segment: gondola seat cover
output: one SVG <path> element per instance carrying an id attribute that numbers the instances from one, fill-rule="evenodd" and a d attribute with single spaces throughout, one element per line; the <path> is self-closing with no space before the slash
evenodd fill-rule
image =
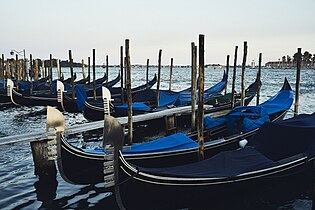
<path id="1" fill-rule="evenodd" d="M 243 173 L 266 169 L 280 165 L 281 160 L 295 156 L 299 157 L 303 154 L 309 158 L 313 158 L 315 155 L 315 114 L 308 115 L 303 114 L 296 117 L 278 122 L 269 122 L 264 124 L 253 138 L 249 139 L 248 144 L 243 148 L 231 151 L 225 151 L 203 161 L 198 162 L 174 167 L 160 168 L 149 168 L 137 167 L 140 172 L 169 177 L 212 178 L 231 178 L 243 174 Z"/>
<path id="2" fill-rule="evenodd" d="M 136 103 L 132 103 L 132 110 L 143 111 L 148 111 L 152 109 L 144 103 L 142 102 L 134 102 Z M 128 104 L 122 104 L 124 105 L 115 106 L 116 109 L 121 109 L 128 110 Z"/>
<path id="3" fill-rule="evenodd" d="M 142 153 L 159 152 L 163 152 L 182 149 L 194 148 L 198 146 L 198 144 L 194 141 L 182 133 L 177 133 L 172 135 L 159 139 L 148 142 L 138 144 L 134 144 L 132 145 L 130 150 L 122 150 L 123 154 L 135 154 Z M 101 149 L 82 149 L 86 152 L 101 154 L 105 154 L 105 152 Z"/>
<path id="4" fill-rule="evenodd" d="M 87 99 L 87 95 L 85 90 L 82 86 L 78 85 L 75 86 L 75 91 L 77 99 L 76 101 L 77 103 L 77 107 L 79 111 L 81 111 L 85 110 L 85 102 Z"/>
<path id="5" fill-rule="evenodd" d="M 206 129 L 209 129 L 219 125 L 224 125 L 225 123 L 228 127 L 228 131 L 230 134 L 242 132 L 247 132 L 261 126 L 264 123 L 270 121 L 268 115 L 274 114 L 283 110 L 286 110 L 290 108 L 293 102 L 293 94 L 292 90 L 280 90 L 279 92 L 269 99 L 263 103 L 257 106 L 239 106 L 232 109 L 225 117 L 226 119 L 224 120 L 220 118 L 216 119 L 211 119 L 209 116 L 205 116 L 204 125 Z M 215 120 L 219 120 L 216 123 Z"/>
<path id="6" fill-rule="evenodd" d="M 272 160 L 277 161 L 284 159 L 291 156 L 297 155 L 302 153 L 310 158 L 315 156 L 315 113 L 311 114 L 303 114 L 296 116 L 296 117 L 273 123 L 268 123 L 264 124 L 256 134 L 248 142 L 248 146 L 254 147 L 259 151 Z"/>
<path id="7" fill-rule="evenodd" d="M 210 158 L 200 162 L 173 167 L 163 168 L 146 168 L 138 167 L 139 171 L 161 176 L 182 177 L 186 177 L 205 178 L 212 177 L 214 178 L 219 177 L 221 178 L 226 177 L 230 177 L 234 176 L 251 171 L 256 170 L 272 167 L 279 164 L 269 159 L 259 152 L 252 147 L 247 147 L 238 150 L 222 152 Z"/>
<path id="8" fill-rule="evenodd" d="M 127 150 L 123 151 L 123 154 L 147 153 L 154 152 L 162 152 L 175 150 L 191 148 L 197 147 L 198 144 L 194 141 L 182 133 L 178 133 L 159 139 L 144 143 L 132 145 L 131 150 Z"/>

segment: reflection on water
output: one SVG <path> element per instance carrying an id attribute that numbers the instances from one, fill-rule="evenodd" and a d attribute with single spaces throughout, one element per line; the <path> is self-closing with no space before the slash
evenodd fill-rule
<path id="1" fill-rule="evenodd" d="M 115 199 L 112 193 L 105 190 L 102 183 L 95 185 L 82 186 L 72 185 L 66 182 L 60 177 L 59 173 L 54 177 L 36 177 L 34 174 L 34 166 L 30 146 L 28 142 L 23 142 L 17 144 L 5 145 L 0 147 L 0 209 L 113 209 L 117 209 L 115 203 Z M 205 208 L 218 209 L 312 209 L 313 188 L 313 183 L 310 182 L 304 185 L 299 181 L 290 185 L 264 191 L 258 188 L 256 195 L 237 195 L 231 199 L 226 197 L 216 203 L 206 204 Z M 0 137 L 33 132 L 44 131 L 46 120 L 46 108 L 42 107 L 13 107 L 7 109 L 3 108 L 0 112 Z M 261 101 L 265 101 L 270 96 L 277 92 L 281 87 L 285 76 L 287 77 L 293 89 L 295 89 L 295 70 L 270 70 L 264 69 L 262 72 L 262 78 Z M 300 113 L 310 113 L 314 112 L 315 96 L 314 92 L 315 88 L 315 71 L 303 71 L 301 73 L 301 82 Z M 173 68 L 173 90 L 181 90 L 190 86 L 190 69 Z M 69 141 L 74 143 L 84 145 L 84 142 L 102 140 L 102 129 L 91 132 L 86 132 L 69 136 Z M 205 75 L 206 87 L 209 87 L 222 79 L 223 69 L 206 69 Z M 82 114 L 73 114 L 65 113 L 66 127 L 87 122 L 84 118 Z M 134 87 L 144 83 L 143 75 L 145 75 L 145 69 L 138 68 L 133 70 L 132 83 Z M 163 69 L 162 74 L 161 87 L 168 90 L 169 69 Z M 256 75 L 256 70 L 250 69 L 246 73 L 246 84 L 253 82 Z M 240 91 L 240 70 L 237 71 L 236 90 Z M 120 69 L 110 69 L 110 79 L 115 77 Z M 150 79 L 156 73 L 156 69 L 152 68 L 149 75 Z M 228 90 L 231 90 L 231 80 L 232 74 L 229 74 Z M 103 73 L 104 69 L 98 69 L 98 77 Z M 76 69 L 79 78 L 81 69 Z M 286 117 L 293 117 L 292 111 Z M 97 142 L 93 145 L 97 147 L 101 144 Z M 251 106 L 255 104 L 255 100 L 252 100 Z M 65 77 L 68 77 L 67 72 L 65 68 Z"/>

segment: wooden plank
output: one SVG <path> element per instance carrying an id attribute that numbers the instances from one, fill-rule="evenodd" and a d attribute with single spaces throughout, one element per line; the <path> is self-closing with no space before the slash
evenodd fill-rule
<path id="1" fill-rule="evenodd" d="M 179 116 L 185 114 L 189 114 L 191 111 L 191 106 L 186 106 L 184 107 L 179 107 L 152 113 L 148 113 L 140 115 L 133 116 L 133 123 L 139 123 L 150 120 L 161 119 L 165 117 L 174 115 Z M 10 136 L 0 138 L 0 146 L 4 145 L 9 144 L 17 143 L 25 141 L 39 141 L 47 139 L 47 135 L 46 131 L 40 131 L 36 132 Z M 65 129 L 65 134 L 67 135 L 84 132 L 103 128 L 104 124 L 103 120 L 99 121 L 91 122 L 83 124 L 75 125 Z M 226 114 L 230 110 L 222 110 L 224 111 L 214 112 L 206 115 L 214 118 L 220 117 Z M 128 117 L 123 117 L 117 118 L 118 122 L 124 126 L 127 126 L 128 122 Z M 204 105 L 204 110 L 209 110 L 213 106 L 209 105 Z"/>

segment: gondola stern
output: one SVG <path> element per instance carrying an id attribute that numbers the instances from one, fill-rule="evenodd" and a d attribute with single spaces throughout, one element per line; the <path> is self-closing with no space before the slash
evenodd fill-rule
<path id="1" fill-rule="evenodd" d="M 116 201 L 120 209 L 125 209 L 125 208 L 121 199 L 119 184 L 118 183 L 120 182 L 119 177 L 119 160 L 120 152 L 122 149 L 123 144 L 124 140 L 124 133 L 122 125 L 113 117 L 111 116 L 105 115 L 104 118 L 103 142 L 103 146 L 105 151 L 107 150 L 107 145 L 111 145 L 114 147 L 113 150 L 113 160 L 108 161 L 104 162 L 104 183 L 105 181 L 104 187 L 106 188 L 110 188 L 114 187 Z M 105 154 L 104 160 L 109 155 L 107 154 Z"/>

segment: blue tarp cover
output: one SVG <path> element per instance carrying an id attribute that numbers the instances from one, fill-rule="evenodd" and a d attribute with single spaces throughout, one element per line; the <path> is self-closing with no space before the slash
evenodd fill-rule
<path id="1" fill-rule="evenodd" d="M 132 103 L 132 110 L 143 111 L 148 111 L 152 109 L 144 103 L 142 102 L 134 102 L 136 103 Z M 124 104 L 124 105 L 115 106 L 115 109 L 128 109 L 128 104 Z"/>
<path id="2" fill-rule="evenodd" d="M 280 165 L 278 161 L 287 158 L 300 154 L 304 154 L 311 158 L 315 157 L 315 113 L 311 114 L 312 115 L 303 114 L 293 118 L 278 122 L 272 123 L 265 123 L 259 130 L 255 136 L 250 139 L 246 147 L 241 149 L 230 151 L 224 151 L 206 160 L 190 164 L 180 166 L 163 168 L 147 168 L 137 167 L 140 171 L 161 176 L 180 177 L 212 178 L 221 177 L 225 177 L 229 178 L 248 172 L 265 169 Z"/>
<path id="3" fill-rule="evenodd" d="M 172 135 L 159 139 L 148 142 L 137 144 L 132 145 L 130 150 L 123 150 L 123 154 L 131 154 L 144 153 L 159 152 L 163 152 L 176 150 L 197 147 L 198 145 L 197 143 L 182 133 L 177 133 Z M 105 154 L 104 153 L 103 149 L 84 149 L 85 152 L 101 154 Z"/>
<path id="4" fill-rule="evenodd" d="M 159 107 L 163 107 L 171 105 L 178 106 L 185 106 L 191 104 L 191 88 L 190 88 L 177 92 L 161 91 L 160 96 Z M 204 100 L 205 102 L 212 98 L 214 96 L 222 92 L 226 85 L 226 76 L 225 71 L 223 77 L 221 81 L 215 85 L 205 90 L 204 91 Z M 196 99 L 198 102 L 198 93 Z"/>
<path id="5" fill-rule="evenodd" d="M 233 109 L 225 116 L 226 120 L 218 119 L 218 123 L 214 123 L 215 119 L 213 119 L 208 116 L 205 117 L 204 123 L 205 129 L 210 129 L 216 127 L 214 126 L 222 125 L 226 124 L 228 127 L 229 133 L 242 132 L 246 132 L 255 129 L 261 125 L 265 122 L 269 122 L 270 120 L 268 116 L 281 111 L 288 110 L 291 106 L 293 102 L 293 94 L 292 90 L 281 90 L 275 95 L 263 103 L 257 106 L 238 106 Z"/>
<path id="6" fill-rule="evenodd" d="M 86 92 L 84 88 L 82 86 L 78 85 L 75 86 L 75 90 L 77 101 L 76 99 L 78 110 L 81 111 L 85 110 L 85 102 L 87 98 Z"/>
<path id="7" fill-rule="evenodd" d="M 260 153 L 251 147 L 247 147 L 238 150 L 222 152 L 206 160 L 190 164 L 180 166 L 164 168 L 146 168 L 138 167 L 139 171 L 146 172 L 152 174 L 165 176 L 188 177 L 204 178 L 211 177 L 230 177 L 238 175 L 247 172 L 266 168 L 271 167 L 278 165 L 278 164 L 270 160 Z"/>
<path id="8" fill-rule="evenodd" d="M 131 150 L 126 150 L 122 152 L 125 154 L 145 153 L 156 152 L 161 152 L 177 150 L 181 149 L 185 149 L 195 147 L 197 147 L 198 144 L 194 141 L 182 133 L 177 133 L 172 135 L 156 140 L 144 143 L 132 145 Z"/>
<path id="9" fill-rule="evenodd" d="M 254 147 L 259 151 L 272 160 L 276 161 L 295 155 L 302 153 L 310 157 L 314 157 L 315 153 L 315 113 L 311 114 L 301 114 L 296 117 L 277 122 L 271 123 L 265 123 L 259 130 L 254 137 L 250 138 L 247 145 Z"/>

